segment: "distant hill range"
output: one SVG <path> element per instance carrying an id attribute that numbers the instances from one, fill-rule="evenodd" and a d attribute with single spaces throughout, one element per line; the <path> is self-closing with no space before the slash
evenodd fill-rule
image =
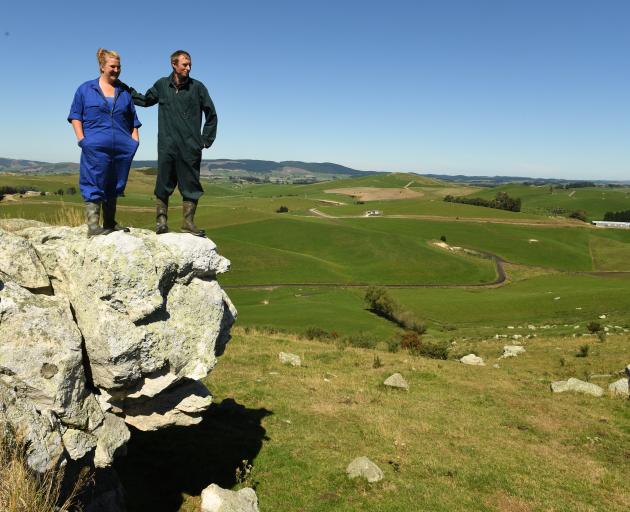
<path id="1" fill-rule="evenodd" d="M 241 177 L 250 176 L 264 178 L 320 180 L 364 175 L 370 171 L 363 171 L 328 162 L 318 163 L 295 161 L 281 161 L 281 162 L 245 159 L 241 160 L 221 159 L 202 160 L 201 167 L 202 175 L 230 176 Z M 70 162 L 60 163 L 50 163 L 37 161 L 0 158 L 0 172 L 9 173 L 32 174 L 52 174 L 75 173 L 79 172 L 79 164 Z M 157 167 L 157 160 L 137 160 L 132 163 L 132 168 L 148 168 Z"/>
<path id="2" fill-rule="evenodd" d="M 201 172 L 203 176 L 229 177 L 259 180 L 273 180 L 295 182 L 319 181 L 376 174 L 371 171 L 363 171 L 328 162 L 319 163 L 296 161 L 273 161 L 246 159 L 215 159 L 201 161 Z M 427 173 L 418 175 L 445 181 L 489 187 L 510 183 L 529 183 L 538 185 L 553 184 L 561 185 L 581 182 L 585 184 L 584 180 L 573 180 L 549 178 L 536 178 L 520 176 L 478 176 L 431 174 Z M 79 164 L 71 162 L 55 163 L 27 160 L 0 158 L 0 173 L 9 173 L 37 175 L 79 173 Z M 132 168 L 157 168 L 157 160 L 139 160 L 133 162 Z M 599 185 L 618 184 L 629 185 L 630 181 L 618 180 L 588 180 L 588 183 Z"/>

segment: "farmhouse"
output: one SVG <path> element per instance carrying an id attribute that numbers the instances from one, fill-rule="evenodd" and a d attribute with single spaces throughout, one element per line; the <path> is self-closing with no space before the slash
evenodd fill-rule
<path id="1" fill-rule="evenodd" d="M 593 221 L 592 223 L 597 227 L 607 228 L 630 229 L 630 222 L 626 222 L 604 221 Z"/>
<path id="2" fill-rule="evenodd" d="M 365 212 L 365 216 L 378 216 L 382 215 L 382 211 L 378 210 L 368 210 Z"/>

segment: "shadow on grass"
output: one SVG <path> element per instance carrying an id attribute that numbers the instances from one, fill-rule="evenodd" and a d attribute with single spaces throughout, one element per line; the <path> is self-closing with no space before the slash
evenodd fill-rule
<path id="1" fill-rule="evenodd" d="M 246 459 L 251 462 L 257 455 L 267 437 L 260 421 L 273 412 L 263 409 L 249 409 L 237 403 L 232 399 L 224 399 L 219 405 L 213 404 L 203 416 L 203 421 L 198 425 L 187 427 L 172 427 L 154 432 L 143 432 L 131 427 L 132 435 L 129 443 L 127 456 L 118 458 L 114 466 L 125 490 L 128 512 L 146 511 L 159 512 L 173 512 L 178 510 L 183 502 L 182 493 L 195 496 L 213 482 L 224 488 L 232 488 L 236 483 L 236 468 L 242 466 L 242 461 Z"/>

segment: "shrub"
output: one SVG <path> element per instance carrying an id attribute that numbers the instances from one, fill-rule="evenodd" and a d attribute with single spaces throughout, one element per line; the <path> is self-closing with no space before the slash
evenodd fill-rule
<path id="1" fill-rule="evenodd" d="M 446 360 L 448 357 L 448 346 L 444 343 L 433 342 L 427 341 L 423 341 L 419 335 L 415 332 L 408 332 L 401 335 L 401 341 L 400 345 L 403 349 L 407 349 L 413 355 L 435 359 Z"/>
<path id="2" fill-rule="evenodd" d="M 426 327 L 417 319 L 413 313 L 403 309 L 401 305 L 394 301 L 383 287 L 376 287 L 372 286 L 367 289 L 366 294 L 364 298 L 370 310 L 376 314 L 385 318 L 395 323 L 401 327 L 412 330 L 422 335 L 426 331 Z"/>
<path id="3" fill-rule="evenodd" d="M 603 330 L 596 332 L 597 337 L 600 342 L 604 342 L 606 338 L 606 332 Z"/>
<path id="4" fill-rule="evenodd" d="M 589 353 L 590 347 L 590 346 L 586 344 L 579 347 L 579 349 L 578 354 L 577 352 L 576 357 L 580 357 L 583 358 L 587 357 Z"/>
<path id="5" fill-rule="evenodd" d="M 381 368 L 383 365 L 379 356 L 377 355 L 375 355 L 373 361 L 372 367 L 375 369 Z"/>
<path id="6" fill-rule="evenodd" d="M 446 236 L 445 235 L 441 235 L 440 238 L 440 239 L 442 242 L 446 242 L 447 240 Z"/>
<path id="7" fill-rule="evenodd" d="M 590 321 L 586 326 L 587 330 L 591 333 L 593 334 L 603 330 L 601 323 L 600 323 L 596 321 Z"/>
<path id="8" fill-rule="evenodd" d="M 325 330 L 318 327 L 308 327 L 305 332 L 305 336 L 310 340 L 317 339 L 323 339 L 330 338 L 330 334 Z"/>
<path id="9" fill-rule="evenodd" d="M 347 344 L 354 347 L 361 348 L 374 349 L 378 341 L 374 338 L 364 333 L 360 333 L 355 335 L 344 338 Z"/>
<path id="10" fill-rule="evenodd" d="M 571 218 L 579 220 L 583 222 L 587 222 L 587 218 L 586 213 L 584 210 L 575 210 L 569 214 L 569 218 Z"/>
<path id="11" fill-rule="evenodd" d="M 386 341 L 387 347 L 388 352 L 395 353 L 399 351 L 401 347 L 401 340 L 398 338 L 392 338 Z"/>
<path id="12" fill-rule="evenodd" d="M 289 212 L 289 210 L 287 206 L 281 205 L 276 211 L 276 213 L 285 213 Z"/>

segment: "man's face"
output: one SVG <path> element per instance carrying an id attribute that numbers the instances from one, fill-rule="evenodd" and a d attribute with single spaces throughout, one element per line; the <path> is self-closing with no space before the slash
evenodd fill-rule
<path id="1" fill-rule="evenodd" d="M 188 78 L 191 68 L 191 61 L 188 57 L 184 55 L 179 55 L 177 62 L 172 64 L 174 72 L 181 78 Z"/>
<path id="2" fill-rule="evenodd" d="M 113 79 L 117 79 L 120 75 L 121 69 L 120 61 L 118 59 L 111 57 L 107 57 L 105 64 L 101 68 L 102 73 L 105 77 Z"/>

